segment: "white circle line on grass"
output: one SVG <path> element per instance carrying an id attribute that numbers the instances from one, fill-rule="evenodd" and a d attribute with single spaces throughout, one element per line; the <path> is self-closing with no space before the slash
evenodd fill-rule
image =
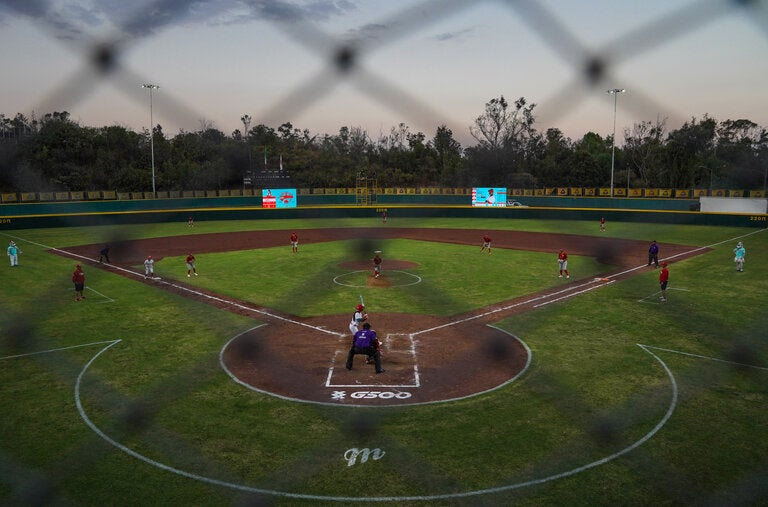
<path id="1" fill-rule="evenodd" d="M 340 282 L 339 279 L 346 276 L 351 275 L 358 273 L 366 273 L 370 270 L 357 270 L 341 274 L 333 278 L 333 282 L 338 285 L 349 287 L 357 288 L 361 288 L 368 287 L 365 285 L 357 285 Z M 391 285 L 387 288 L 405 287 L 418 284 L 422 281 L 422 278 L 417 275 L 404 271 L 398 270 L 387 270 L 387 273 L 401 273 L 417 279 L 413 283 Z"/>
<path id="2" fill-rule="evenodd" d="M 332 496 L 292 493 L 244 485 L 220 480 L 185 471 L 165 464 L 147 457 L 114 440 L 101 430 L 87 415 L 82 405 L 80 393 L 83 378 L 91 365 L 99 356 L 122 340 L 116 340 L 102 349 L 89 360 L 78 375 L 75 386 L 75 401 L 78 412 L 87 426 L 106 442 L 127 454 L 156 468 L 198 481 L 236 490 L 288 498 L 342 502 L 396 502 L 441 500 L 474 497 L 508 491 L 541 484 L 568 477 L 604 464 L 632 451 L 652 438 L 667 422 L 676 408 L 678 396 L 678 387 L 672 372 L 662 359 L 649 350 L 649 347 L 638 344 L 641 349 L 653 357 L 664 369 L 670 382 L 672 394 L 670 402 L 666 412 L 659 422 L 644 436 L 630 445 L 608 456 L 579 467 L 545 477 L 503 486 L 463 492 L 431 495 L 388 497 L 364 497 Z"/>

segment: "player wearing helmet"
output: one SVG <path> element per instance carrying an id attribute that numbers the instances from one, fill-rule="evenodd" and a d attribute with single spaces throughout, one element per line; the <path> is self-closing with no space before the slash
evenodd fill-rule
<path id="1" fill-rule="evenodd" d="M 738 242 L 734 251 L 734 261 L 736 264 L 736 271 L 743 272 L 746 251 L 742 243 L 743 242 Z"/>
<path id="2" fill-rule="evenodd" d="M 365 306 L 362 304 L 358 304 L 355 309 L 352 319 L 349 325 L 349 330 L 353 335 L 358 332 L 364 321 L 367 320 L 368 316 L 365 312 Z"/>

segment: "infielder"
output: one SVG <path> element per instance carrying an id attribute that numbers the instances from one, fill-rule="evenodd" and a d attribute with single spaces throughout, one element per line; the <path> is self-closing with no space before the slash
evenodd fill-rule
<path id="1" fill-rule="evenodd" d="M 734 251 L 734 256 L 735 254 L 734 260 L 736 264 L 736 271 L 743 272 L 746 251 L 744 246 L 743 246 L 742 242 L 738 242 Z"/>
<path id="2" fill-rule="evenodd" d="M 354 335 L 358 332 L 363 323 L 363 322 L 367 320 L 368 316 L 364 311 L 365 307 L 362 303 L 357 305 L 351 321 L 349 327 L 350 332 Z"/>
<path id="3" fill-rule="evenodd" d="M 196 270 L 195 259 L 194 254 L 193 256 L 190 252 L 186 258 L 187 277 L 190 277 L 193 272 L 195 276 L 199 276 Z"/>
<path id="4" fill-rule="evenodd" d="M 491 239 L 487 234 L 483 236 L 483 243 L 481 249 L 481 254 L 486 248 L 489 254 L 491 254 Z"/>
<path id="5" fill-rule="evenodd" d="M 568 269 L 567 268 L 567 261 L 568 257 L 567 252 L 563 249 L 561 249 L 558 254 L 559 272 L 559 278 L 563 278 L 563 273 L 565 273 L 566 278 L 570 278 Z"/>
<path id="6" fill-rule="evenodd" d="M 7 254 L 10 260 L 10 267 L 18 266 L 18 254 L 22 253 L 14 241 L 10 241 L 9 245 L 7 249 Z"/>
<path id="7" fill-rule="evenodd" d="M 298 253 L 298 237 L 296 233 L 292 232 L 290 236 L 290 241 L 293 253 Z"/>
<path id="8" fill-rule="evenodd" d="M 154 261 L 151 255 L 149 256 L 148 256 L 144 262 L 145 270 L 145 278 L 153 277 L 154 279 Z"/>

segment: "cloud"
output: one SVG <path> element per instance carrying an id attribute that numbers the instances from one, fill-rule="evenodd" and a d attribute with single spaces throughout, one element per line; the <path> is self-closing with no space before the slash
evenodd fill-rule
<path id="1" fill-rule="evenodd" d="M 391 26 L 385 24 L 375 23 L 369 23 L 361 27 L 347 32 L 347 38 L 354 40 L 376 41 L 384 38 L 387 33 L 391 31 Z"/>
<path id="2" fill-rule="evenodd" d="M 432 38 L 440 42 L 459 39 L 464 39 L 474 35 L 475 28 L 469 28 L 467 29 L 449 32 L 445 32 L 434 36 Z"/>
<path id="3" fill-rule="evenodd" d="M 343 15 L 348 12 L 356 9 L 356 5 L 348 0 L 321 0 L 299 1 L 267 1 L 251 0 L 246 2 L 249 6 L 254 18 L 259 19 L 288 23 L 300 21 L 324 21 L 334 17 Z"/>
<path id="4" fill-rule="evenodd" d="M 55 38 L 68 40 L 77 39 L 98 29 L 116 30 L 129 38 L 148 36 L 167 26 L 204 24 L 221 25 L 245 23 L 256 20 L 274 21 L 288 23 L 303 21 L 324 21 L 356 9 L 356 5 L 348 0 L 167 0 L 4 0 L 0 5 L 0 23 L 7 23 L 12 16 L 24 16 L 41 25 Z"/>

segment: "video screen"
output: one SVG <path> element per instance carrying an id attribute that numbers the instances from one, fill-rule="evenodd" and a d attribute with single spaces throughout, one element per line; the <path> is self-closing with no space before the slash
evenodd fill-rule
<path id="1" fill-rule="evenodd" d="M 507 195 L 507 188 L 491 187 L 473 187 L 471 195 L 471 202 L 473 207 L 506 207 Z"/>
<path id="2" fill-rule="evenodd" d="M 297 207 L 296 189 L 262 189 L 262 208 L 293 208 Z"/>

